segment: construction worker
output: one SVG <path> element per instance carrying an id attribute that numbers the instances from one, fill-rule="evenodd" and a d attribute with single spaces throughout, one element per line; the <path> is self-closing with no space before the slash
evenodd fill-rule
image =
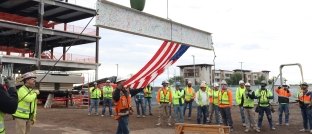
<path id="1" fill-rule="evenodd" d="M 291 95 L 290 91 L 289 90 L 289 85 L 283 85 L 283 87 L 279 87 L 275 90 L 278 96 L 279 110 L 278 108 L 279 113 L 279 117 L 277 125 L 282 125 L 282 118 L 284 112 L 285 114 L 285 125 L 288 126 L 289 126 L 289 98 Z"/>
<path id="2" fill-rule="evenodd" d="M 18 97 L 15 86 L 15 82 L 13 78 L 9 77 L 4 80 L 6 84 L 4 85 L 0 85 L 0 134 L 5 134 L 4 121 L 4 117 L 5 113 L 7 114 L 11 114 L 15 113 L 16 110 L 18 105 Z"/>
<path id="3" fill-rule="evenodd" d="M 205 124 L 207 121 L 208 110 L 209 104 L 209 94 L 206 90 L 206 85 L 205 83 L 201 83 L 200 88 L 196 93 L 195 101 L 197 105 L 197 124 Z M 203 122 L 200 121 L 203 120 Z"/>
<path id="4" fill-rule="evenodd" d="M 185 96 L 185 100 L 184 111 L 184 115 L 185 115 L 187 107 L 189 108 L 188 119 L 189 121 L 191 118 L 192 108 L 192 104 L 194 100 L 195 96 L 195 91 L 192 87 L 192 83 L 193 82 L 189 81 L 188 80 L 187 87 L 186 86 L 184 90 L 185 94 L 184 92 Z"/>
<path id="5" fill-rule="evenodd" d="M 92 114 L 92 110 L 94 107 L 95 111 L 95 115 L 99 115 L 98 111 L 100 96 L 101 98 L 101 91 L 98 87 L 97 82 L 94 82 L 92 87 L 89 88 L 90 98 L 90 100 L 91 104 L 89 108 L 89 112 L 88 115 L 91 115 Z"/>
<path id="6" fill-rule="evenodd" d="M 144 88 L 144 97 L 145 103 L 144 101 L 145 106 L 144 104 L 144 110 L 146 114 L 147 112 L 147 108 L 146 108 L 148 104 L 149 110 L 149 115 L 153 115 L 152 114 L 151 110 L 152 112 L 151 105 L 152 93 L 152 89 L 153 89 L 150 85 L 150 83 L 148 86 Z"/>
<path id="7" fill-rule="evenodd" d="M 144 92 L 142 91 L 143 92 L 139 92 L 139 93 L 135 95 L 135 99 L 137 114 L 137 118 L 142 117 L 144 118 L 145 117 L 144 104 Z M 141 108 L 141 113 L 140 110 L 140 106 Z"/>
<path id="8" fill-rule="evenodd" d="M 157 93 L 157 101 L 160 106 L 159 107 L 159 116 L 158 123 L 155 125 L 160 126 L 162 121 L 163 120 L 167 119 L 168 126 L 171 126 L 171 117 L 169 112 L 169 108 L 171 104 L 172 100 L 172 93 L 173 92 L 169 91 L 168 86 L 169 82 L 167 81 L 163 81 L 162 84 L 163 87 L 160 88 Z"/>
<path id="9" fill-rule="evenodd" d="M 105 116 L 106 106 L 109 108 L 109 115 L 112 116 L 113 116 L 112 109 L 112 99 L 113 87 L 111 86 L 111 82 L 110 80 L 106 80 L 105 84 L 102 89 L 103 95 L 103 104 L 102 115 L 101 115 L 102 117 Z"/>
<path id="10" fill-rule="evenodd" d="M 257 130 L 256 124 L 254 116 L 255 114 L 253 108 L 254 108 L 254 104 L 255 94 L 250 87 L 251 86 L 250 83 L 247 82 L 245 85 L 246 90 L 245 91 L 243 94 L 241 103 L 242 103 L 241 105 L 243 106 L 245 114 L 246 127 L 245 132 L 249 132 L 249 131 L 252 125 L 254 128 L 254 130 Z"/>
<path id="11" fill-rule="evenodd" d="M 209 111 L 210 109 L 209 115 L 209 119 L 208 123 L 211 123 L 212 121 L 213 114 L 215 114 L 216 125 L 217 124 L 221 124 L 221 117 L 218 105 L 218 99 L 220 90 L 219 89 L 219 85 L 218 83 L 214 83 L 213 86 L 213 88 L 208 91 L 210 91 L 209 94 L 210 94 L 209 99 L 210 97 L 209 101 L 210 103 L 209 107 L 210 105 Z"/>
<path id="12" fill-rule="evenodd" d="M 129 122 L 129 114 L 130 116 L 133 112 L 133 110 L 131 104 L 131 96 L 134 96 L 139 92 L 143 91 L 143 88 L 135 89 L 131 89 L 130 91 L 129 87 L 125 87 L 124 85 L 125 81 L 129 78 L 125 77 L 118 77 L 116 81 L 117 85 L 117 86 L 114 92 L 113 93 L 113 100 L 116 106 L 115 107 L 115 115 L 114 119 L 118 120 L 118 125 L 117 129 L 116 134 L 129 134 L 129 130 L 128 126 Z"/>
<path id="13" fill-rule="evenodd" d="M 273 95 L 271 91 L 267 89 L 266 88 L 267 84 L 265 80 L 264 80 L 260 82 L 261 88 L 257 90 L 256 89 L 255 95 L 256 97 L 254 98 L 258 99 L 258 103 L 259 105 L 258 110 L 259 108 L 258 117 L 258 127 L 256 131 L 259 132 L 262 126 L 262 122 L 264 114 L 265 112 L 269 123 L 269 126 L 271 130 L 275 130 L 275 127 L 273 125 L 271 109 L 270 104 L 270 99 L 273 99 Z"/>
<path id="14" fill-rule="evenodd" d="M 245 121 L 244 107 L 241 105 L 243 104 L 242 101 L 242 97 L 245 92 L 246 88 L 245 89 L 245 84 L 243 80 L 240 80 L 239 82 L 239 86 L 236 90 L 236 103 L 239 107 L 240 111 L 240 116 L 243 124 L 241 125 L 246 126 Z"/>
<path id="15" fill-rule="evenodd" d="M 233 123 L 231 115 L 231 109 L 233 102 L 233 98 L 231 89 L 228 89 L 227 82 L 224 80 L 222 80 L 221 83 L 221 91 L 219 92 L 218 103 L 220 112 L 223 120 L 223 124 L 226 126 L 230 126 L 230 131 L 233 131 Z"/>
<path id="16" fill-rule="evenodd" d="M 37 95 L 39 94 L 39 90 L 34 89 L 35 87 L 36 80 L 36 76 L 31 72 L 30 72 L 23 74 L 22 78 L 24 85 L 18 89 L 17 93 L 18 95 L 18 107 L 16 111 L 13 115 L 13 117 L 16 121 L 16 134 L 29 134 L 31 130 L 31 125 L 33 125 L 34 124 L 36 120 L 37 104 Z"/>
<path id="17" fill-rule="evenodd" d="M 311 102 L 311 95 L 310 97 L 311 92 L 308 91 L 308 84 L 305 82 L 304 82 L 300 85 L 300 89 L 297 95 L 298 100 L 301 111 L 303 122 L 303 129 L 299 130 L 301 132 L 305 132 L 309 131 L 309 127 L 310 129 L 310 133 L 312 133 L 312 120 L 311 107 L 312 109 Z"/>
<path id="18" fill-rule="evenodd" d="M 175 118 L 175 122 L 180 123 L 184 123 L 184 113 L 183 115 L 184 109 L 184 92 L 181 88 L 181 84 L 180 82 L 176 82 L 175 85 L 175 90 L 171 93 L 173 93 L 173 105 Z"/>

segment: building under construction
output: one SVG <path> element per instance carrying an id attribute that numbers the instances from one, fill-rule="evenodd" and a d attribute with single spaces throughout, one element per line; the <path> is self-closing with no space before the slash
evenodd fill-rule
<path id="1" fill-rule="evenodd" d="M 84 27 L 79 27 L 67 24 L 68 23 L 96 16 L 96 12 L 95 10 L 68 3 L 67 1 L 53 0 L 0 0 L 0 57 L 3 67 L 2 72 L 2 76 L 15 76 L 27 72 L 37 70 L 45 70 L 45 71 L 35 71 L 38 75 L 46 73 L 46 70 L 51 70 L 51 71 L 41 82 L 39 86 L 41 90 L 59 90 L 72 89 L 73 84 L 83 82 L 83 77 L 78 75 L 71 75 L 65 72 L 67 71 L 88 70 L 95 70 L 97 75 L 97 70 L 99 63 L 98 53 L 99 47 L 99 28 L 90 29 L 88 28 L 83 31 Z M 93 45 L 89 43 L 95 44 L 94 56 L 84 56 L 76 54 L 67 53 L 66 50 L 70 47 L 81 45 Z M 59 47 L 63 48 L 61 52 L 55 52 L 54 50 Z M 53 67 L 58 59 L 61 60 Z M 42 77 L 37 77 L 37 81 L 39 81 Z"/>

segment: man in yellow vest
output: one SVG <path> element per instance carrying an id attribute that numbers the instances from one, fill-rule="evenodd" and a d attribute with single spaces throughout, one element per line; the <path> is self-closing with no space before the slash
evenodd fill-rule
<path id="1" fill-rule="evenodd" d="M 239 107 L 240 111 L 240 116 L 244 127 L 245 125 L 246 127 L 245 120 L 244 107 L 242 105 L 242 97 L 245 92 L 246 88 L 245 89 L 245 84 L 243 80 L 240 80 L 239 82 L 239 86 L 236 90 L 236 95 L 235 93 L 236 97 L 236 103 Z"/>
<path id="2" fill-rule="evenodd" d="M 184 116 L 183 112 L 184 104 L 184 92 L 181 88 L 181 84 L 180 82 L 176 82 L 175 86 L 175 90 L 173 92 L 173 105 L 175 118 L 175 122 L 180 123 L 184 123 Z"/>
<path id="3" fill-rule="evenodd" d="M 206 85 L 205 83 L 201 83 L 200 88 L 196 93 L 195 101 L 197 105 L 197 124 L 206 124 L 207 120 L 208 111 L 209 103 L 209 94 L 206 90 Z M 203 120 L 203 122 L 200 121 Z"/>
<path id="4" fill-rule="evenodd" d="M 231 109 L 233 102 L 233 97 L 231 89 L 228 89 L 227 81 L 223 80 L 221 82 L 221 91 L 219 92 L 218 103 L 220 112 L 223 120 L 223 124 L 226 126 L 230 126 L 230 131 L 233 131 L 233 123 L 231 113 Z"/>
<path id="5" fill-rule="evenodd" d="M 99 115 L 98 111 L 100 96 L 101 98 L 101 91 L 98 87 L 97 82 L 94 82 L 92 88 L 91 86 L 89 90 L 90 96 L 90 100 L 91 104 L 89 108 L 89 112 L 88 115 L 91 115 L 92 114 L 92 110 L 94 107 L 95 111 L 95 115 Z"/>
<path id="6" fill-rule="evenodd" d="M 269 123 L 269 126 L 271 130 L 275 130 L 275 127 L 273 126 L 272 115 L 270 105 L 270 100 L 273 99 L 273 95 L 271 91 L 267 89 L 266 88 L 267 84 L 265 80 L 264 80 L 260 82 L 261 88 L 257 90 L 256 89 L 255 95 L 257 100 L 258 99 L 259 108 L 258 117 L 258 129 L 255 131 L 259 132 L 262 126 L 262 122 L 264 114 L 265 112 Z"/>
<path id="7" fill-rule="evenodd" d="M 4 119 L 4 115 L 5 113 L 10 114 L 16 113 L 15 112 L 17 108 L 18 102 L 18 97 L 15 86 L 15 82 L 13 78 L 9 77 L 4 80 L 6 84 L 4 85 L 0 85 L 0 134 L 5 134 Z"/>
<path id="8" fill-rule="evenodd" d="M 209 116 L 209 122 L 207 123 L 211 123 L 212 122 L 213 114 L 215 114 L 216 125 L 217 124 L 222 124 L 221 121 L 221 116 L 218 105 L 218 98 L 220 90 L 219 89 L 219 85 L 218 83 L 214 83 L 213 86 L 213 88 L 209 90 L 210 92 L 209 91 L 210 97 L 211 99 L 209 100 L 210 104 L 209 107 L 210 105 L 209 111 L 210 109 Z"/>
<path id="9" fill-rule="evenodd" d="M 254 118 L 254 114 L 255 114 L 253 109 L 254 107 L 254 103 L 255 95 L 254 91 L 252 91 L 250 87 L 250 83 L 246 83 L 245 85 L 246 91 L 245 89 L 245 93 L 243 93 L 241 104 L 244 108 L 246 120 L 245 119 L 246 123 L 246 127 L 245 132 L 249 132 L 249 130 L 251 127 L 252 125 L 254 128 L 254 130 L 257 130 L 256 123 Z"/>
<path id="10" fill-rule="evenodd" d="M 171 126 L 171 117 L 169 112 L 169 108 L 171 104 L 172 100 L 172 93 L 168 88 L 169 81 L 163 81 L 162 83 L 163 87 L 158 90 L 156 98 L 159 105 L 159 116 L 158 123 L 155 125 L 160 126 L 162 121 L 163 120 L 167 119 L 168 126 Z"/>
<path id="11" fill-rule="evenodd" d="M 149 110 L 149 115 L 153 115 L 152 114 L 151 110 L 152 112 L 151 106 L 152 92 L 152 86 L 151 88 L 150 83 L 148 86 L 144 88 L 144 94 L 145 104 L 144 102 L 145 106 L 144 104 L 145 113 L 147 113 L 147 108 L 146 108 L 148 104 Z"/>
<path id="12" fill-rule="evenodd" d="M 39 94 L 39 90 L 35 90 L 36 77 L 32 72 L 28 72 L 23 75 L 22 78 L 24 85 L 18 89 L 18 107 L 16 111 L 13 115 L 13 116 L 16 121 L 16 134 L 28 134 L 30 133 L 31 125 L 33 125 L 34 124 L 36 120 L 37 104 L 37 95 Z"/>
<path id="13" fill-rule="evenodd" d="M 192 104 L 194 100 L 195 96 L 195 91 L 192 87 L 192 82 L 190 81 L 188 81 L 187 88 L 186 86 L 184 90 L 185 98 L 184 112 L 184 116 L 185 115 L 187 107 L 189 108 L 188 119 L 189 121 L 191 118 L 192 108 Z"/>
<path id="14" fill-rule="evenodd" d="M 103 97 L 103 104 L 102 115 L 101 115 L 102 117 L 105 116 L 106 106 L 108 106 L 109 110 L 109 114 L 112 118 L 113 115 L 112 110 L 112 101 L 113 87 L 111 86 L 111 82 L 110 80 L 106 80 L 105 86 L 103 86 L 103 91 L 102 89 Z"/>

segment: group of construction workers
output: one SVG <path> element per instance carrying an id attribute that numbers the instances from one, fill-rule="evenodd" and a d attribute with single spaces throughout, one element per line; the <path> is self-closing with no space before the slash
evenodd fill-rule
<path id="1" fill-rule="evenodd" d="M 12 114 L 13 119 L 15 120 L 16 126 L 16 134 L 30 134 L 31 126 L 35 123 L 36 119 L 37 103 L 37 95 L 39 94 L 39 90 L 35 89 L 36 77 L 32 72 L 30 72 L 23 74 L 17 81 L 12 78 L 13 77 L 8 77 L 4 79 L 4 83 L 0 87 L 0 134 L 5 134 L 4 119 L 4 114 Z M 20 85 L 17 84 L 22 84 Z"/>

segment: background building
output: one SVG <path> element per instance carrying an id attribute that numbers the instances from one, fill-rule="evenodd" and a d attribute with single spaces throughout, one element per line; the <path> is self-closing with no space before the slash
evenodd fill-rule
<path id="1" fill-rule="evenodd" d="M 200 81 L 205 81 L 209 84 L 211 84 L 212 76 L 212 64 L 194 64 L 192 65 L 182 65 L 178 66 L 180 69 L 180 76 L 182 76 L 183 77 L 185 82 L 190 81 L 192 81 L 194 85 L 198 85 L 202 82 Z M 195 71 L 195 75 L 194 77 L 194 73 Z"/>

